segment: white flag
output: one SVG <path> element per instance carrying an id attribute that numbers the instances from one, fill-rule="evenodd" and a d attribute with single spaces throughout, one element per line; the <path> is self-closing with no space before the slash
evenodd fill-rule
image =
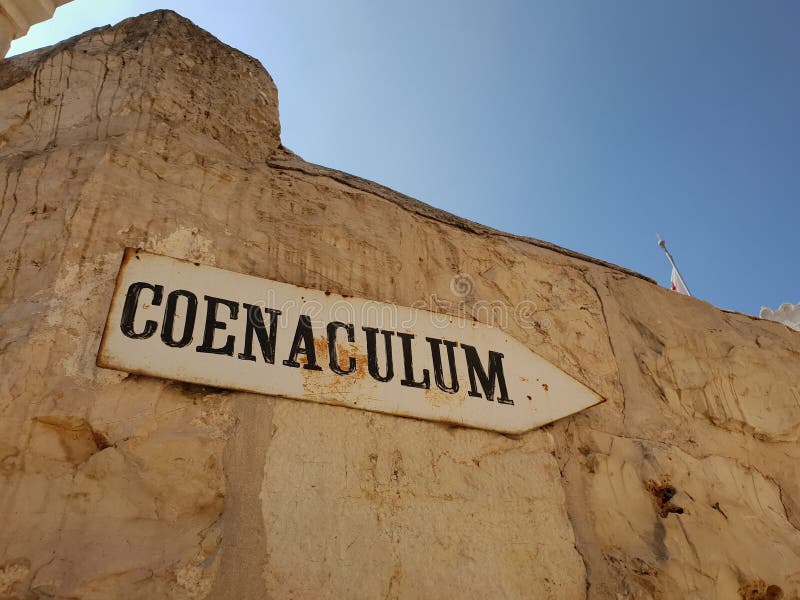
<path id="1" fill-rule="evenodd" d="M 676 268 L 673 265 L 672 270 L 670 284 L 671 289 L 684 295 L 690 296 L 688 289 L 682 278 Z"/>

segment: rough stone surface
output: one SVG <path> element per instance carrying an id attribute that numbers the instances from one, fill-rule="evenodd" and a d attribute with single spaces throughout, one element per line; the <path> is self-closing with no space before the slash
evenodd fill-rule
<path id="1" fill-rule="evenodd" d="M 276 87 L 258 62 L 222 44 L 174 13 L 157 11 L 0 64 L 0 598 L 119 598 L 798 598 L 800 591 L 800 334 L 779 324 L 721 311 L 706 303 L 672 293 L 633 273 L 533 240 L 511 236 L 451 216 L 358 178 L 306 163 L 280 145 Z M 336 407 L 216 390 L 100 369 L 93 364 L 123 247 L 133 246 L 289 283 L 446 312 L 466 311 L 501 326 L 535 351 L 608 398 L 606 403 L 519 438 Z M 461 306 L 449 287 L 455 273 L 471 274 L 476 289 Z M 488 300 L 510 317 L 478 310 Z"/>

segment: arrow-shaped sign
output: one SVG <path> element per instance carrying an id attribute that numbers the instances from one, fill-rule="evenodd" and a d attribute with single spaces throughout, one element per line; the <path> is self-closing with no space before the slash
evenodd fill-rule
<path id="1" fill-rule="evenodd" d="M 237 273 L 132 249 L 125 250 L 97 360 L 98 366 L 217 387 L 344 406 L 509 433 L 521 433 L 602 402 L 603 398 L 499 329 L 483 323 L 434 312 L 344 296 Z"/>

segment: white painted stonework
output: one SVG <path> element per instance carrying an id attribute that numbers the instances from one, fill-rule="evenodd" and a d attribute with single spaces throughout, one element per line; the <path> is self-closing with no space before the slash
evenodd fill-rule
<path id="1" fill-rule="evenodd" d="M 775 310 L 766 307 L 762 307 L 760 313 L 760 318 L 774 321 L 782 323 L 791 328 L 800 331 L 800 303 L 795 304 L 785 303 Z"/>
<path id="2" fill-rule="evenodd" d="M 50 19 L 58 7 L 72 0 L 0 0 L 0 59 L 4 58 L 8 51 L 10 44 L 13 40 L 24 36 L 32 25 Z"/>

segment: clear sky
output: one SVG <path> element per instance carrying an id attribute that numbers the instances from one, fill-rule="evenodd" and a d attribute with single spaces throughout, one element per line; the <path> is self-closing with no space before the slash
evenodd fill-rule
<path id="1" fill-rule="evenodd" d="M 310 1 L 234 0 L 77 0 L 58 9 L 55 20 L 35 26 L 27 37 L 12 44 L 12 54 L 47 45 L 94 27 L 158 8 L 171 8 L 265 64 L 279 87 L 283 143 L 305 159 L 371 179 L 450 212 L 509 232 L 536 237 L 633 269 L 668 285 L 670 267 L 656 243 L 656 231 L 666 239 L 693 294 L 722 307 L 756 315 L 760 307 L 800 301 L 800 266 L 797 237 L 800 220 L 800 1 L 679 0 L 539 1 L 406 0 L 392 3 L 369 0 Z"/>

